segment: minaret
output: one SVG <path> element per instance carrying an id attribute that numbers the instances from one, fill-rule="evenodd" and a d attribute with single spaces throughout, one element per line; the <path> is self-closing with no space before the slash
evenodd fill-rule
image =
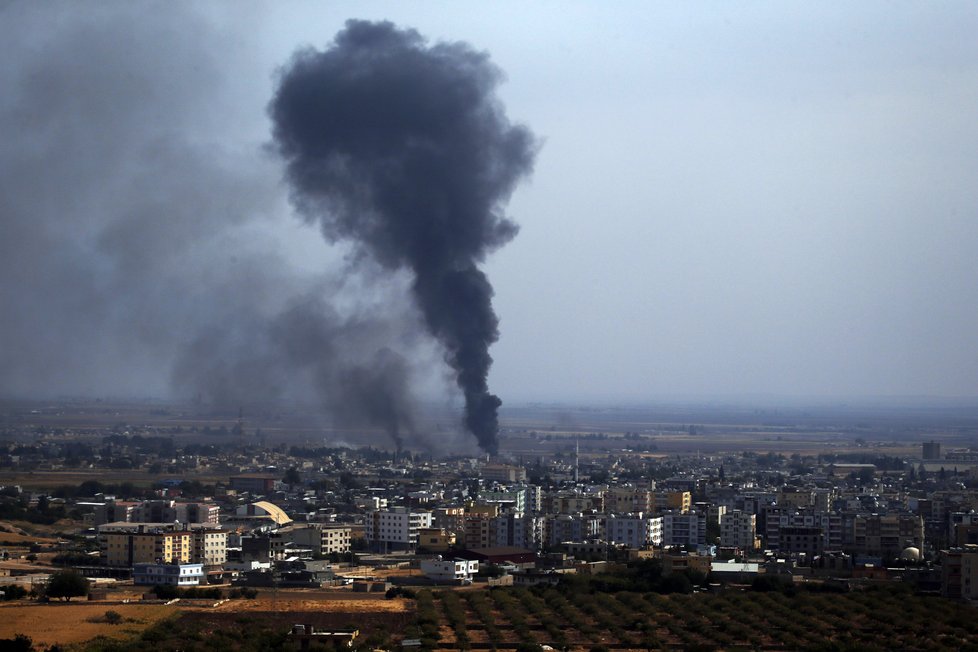
<path id="1" fill-rule="evenodd" d="M 575 443 L 575 469 L 574 473 L 575 485 L 577 485 L 579 481 L 579 438 L 576 438 Z"/>

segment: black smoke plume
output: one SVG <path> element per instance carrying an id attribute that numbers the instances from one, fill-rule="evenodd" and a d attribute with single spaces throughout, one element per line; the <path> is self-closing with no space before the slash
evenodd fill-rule
<path id="1" fill-rule="evenodd" d="M 487 376 L 492 361 L 487 349 L 498 337 L 498 320 L 491 306 L 492 286 L 478 266 L 487 253 L 511 239 L 518 228 L 500 212 L 518 180 L 531 170 L 536 147 L 532 134 L 524 127 L 510 123 L 493 92 L 502 75 L 486 55 L 458 42 L 430 45 L 414 30 L 398 30 L 393 24 L 350 21 L 325 51 L 300 50 L 283 71 L 270 108 L 277 147 L 286 161 L 293 202 L 308 219 L 319 222 L 328 240 L 349 240 L 387 269 L 409 268 L 413 274 L 413 292 L 429 332 L 440 341 L 465 398 L 465 423 L 485 451 L 496 453 L 499 399 L 488 391 Z"/>

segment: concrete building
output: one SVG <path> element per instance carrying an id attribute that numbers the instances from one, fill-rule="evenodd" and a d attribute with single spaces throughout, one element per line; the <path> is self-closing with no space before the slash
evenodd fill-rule
<path id="1" fill-rule="evenodd" d="M 457 539 L 455 533 L 446 529 L 437 527 L 430 528 L 420 528 L 418 532 L 419 540 L 418 547 L 433 552 L 439 552 L 447 550 L 454 547 Z"/>
<path id="2" fill-rule="evenodd" d="M 178 521 L 182 523 L 201 523 L 210 524 L 215 526 L 219 524 L 220 508 L 214 503 L 184 503 L 171 500 L 152 500 L 138 503 L 131 516 L 131 522 L 148 522 L 157 523 Z"/>
<path id="3" fill-rule="evenodd" d="M 736 547 L 746 551 L 753 551 L 757 548 L 756 515 L 739 510 L 735 510 L 724 514 L 720 517 L 721 545 Z"/>
<path id="4" fill-rule="evenodd" d="M 625 487 L 613 487 L 605 492 L 605 510 L 610 514 L 632 514 L 637 513 L 650 514 L 653 510 L 653 492 L 646 488 L 627 486 Z"/>
<path id="5" fill-rule="evenodd" d="M 967 545 L 960 547 L 941 551 L 942 595 L 951 598 L 961 598 L 971 600 L 978 599 L 978 545 Z"/>
<path id="6" fill-rule="evenodd" d="M 202 564 L 136 563 L 133 567 L 133 581 L 134 585 L 151 586 L 159 585 L 178 586 L 198 586 L 204 576 Z"/>
<path id="7" fill-rule="evenodd" d="M 614 545 L 625 545 L 631 548 L 641 548 L 652 545 L 661 546 L 663 542 L 663 518 L 640 513 L 620 516 L 612 515 L 607 517 L 605 523 L 605 537 L 608 542 Z"/>
<path id="8" fill-rule="evenodd" d="M 545 534 L 548 545 L 555 547 L 566 542 L 580 542 L 594 540 L 600 538 L 603 527 L 603 518 L 598 516 L 578 514 L 562 514 L 548 517 L 545 522 L 546 529 Z"/>
<path id="9" fill-rule="evenodd" d="M 432 527 L 443 529 L 454 534 L 458 540 L 464 537 L 465 525 L 465 508 L 456 506 L 434 508 L 432 515 Z"/>
<path id="10" fill-rule="evenodd" d="M 328 555 L 334 553 L 346 553 L 351 551 L 351 529 L 348 525 L 312 523 L 304 524 L 293 524 L 275 531 L 277 535 L 290 541 L 297 547 L 310 549 L 314 555 Z"/>
<path id="11" fill-rule="evenodd" d="M 496 464 L 487 464 L 481 468 L 481 474 L 482 478 L 489 482 L 497 482 L 502 484 L 525 483 L 527 479 L 526 468 L 519 466 Z"/>
<path id="12" fill-rule="evenodd" d="M 692 502 L 691 493 L 688 491 L 658 491 L 654 493 L 654 509 L 655 513 L 663 513 L 667 511 L 678 511 L 679 513 L 686 514 L 691 510 Z"/>
<path id="13" fill-rule="evenodd" d="M 667 575 L 678 572 L 691 571 L 707 574 L 711 571 L 712 556 L 694 553 L 680 552 L 666 552 L 662 554 L 661 559 L 663 566 L 663 575 Z"/>
<path id="14" fill-rule="evenodd" d="M 512 513 L 521 514 L 525 513 L 527 509 L 526 490 L 524 487 L 515 487 L 510 489 L 494 491 L 480 491 L 478 495 L 478 502 L 481 504 L 495 504 L 499 506 L 500 513 Z"/>
<path id="15" fill-rule="evenodd" d="M 803 554 L 812 559 L 823 552 L 823 532 L 821 527 L 813 526 L 785 526 L 780 528 L 778 549 L 779 553 Z"/>
<path id="16" fill-rule="evenodd" d="M 853 538 L 848 553 L 895 558 L 907 547 L 914 547 L 923 551 L 924 537 L 924 525 L 920 515 L 905 513 L 896 514 L 867 514 L 857 515 L 853 520 Z"/>
<path id="17" fill-rule="evenodd" d="M 100 548 L 100 557 L 105 565 L 115 567 L 130 567 L 137 563 L 155 563 L 176 564 L 197 563 L 211 567 L 221 566 L 227 561 L 227 532 L 204 524 L 154 523 L 123 523 L 102 524 L 98 529 L 97 537 Z"/>
<path id="18" fill-rule="evenodd" d="M 246 492 L 257 495 L 265 495 L 273 491 L 278 480 L 275 476 L 267 474 L 241 474 L 243 475 L 231 476 L 229 480 L 230 488 L 235 491 L 242 492 Z"/>
<path id="19" fill-rule="evenodd" d="M 942 459 L 941 443 L 937 441 L 931 441 L 922 443 L 922 459 L 926 461 L 938 460 Z"/>
<path id="20" fill-rule="evenodd" d="M 662 515 L 663 523 L 663 544 L 667 546 L 686 545 L 704 545 L 706 541 L 706 519 L 705 514 L 672 512 L 668 512 Z"/>
<path id="21" fill-rule="evenodd" d="M 545 528 L 545 519 L 539 516 L 512 514 L 502 514 L 490 520 L 489 529 L 491 542 L 490 547 L 499 547 L 512 546 L 537 550 L 542 546 Z M 485 546 L 466 546 L 470 547 L 487 547 Z"/>
<path id="22" fill-rule="evenodd" d="M 427 578 L 437 582 L 448 582 L 471 581 L 479 570 L 479 560 L 455 559 L 450 560 L 434 559 L 422 559 L 420 563 L 420 570 Z"/>
<path id="23" fill-rule="evenodd" d="M 413 511 L 405 507 L 397 507 L 386 510 L 377 510 L 369 513 L 365 522 L 365 533 L 367 541 L 374 549 L 387 550 L 412 550 L 417 547 L 419 539 L 419 530 L 432 527 L 432 513 L 428 511 Z"/>

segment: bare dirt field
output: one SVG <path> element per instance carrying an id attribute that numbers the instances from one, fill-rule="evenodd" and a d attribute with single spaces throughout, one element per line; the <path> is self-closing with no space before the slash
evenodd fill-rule
<path id="1" fill-rule="evenodd" d="M 392 618 L 398 622 L 406 622 L 410 617 L 410 603 L 401 599 L 386 600 L 382 594 L 353 597 L 344 593 L 286 591 L 261 595 L 255 600 L 231 600 L 214 607 L 212 600 L 181 601 L 172 605 L 109 602 L 35 603 L 0 604 L 0 638 L 11 638 L 18 634 L 27 634 L 38 646 L 58 644 L 63 645 L 85 642 L 99 636 L 121 639 L 136 636 L 153 624 L 170 615 L 226 626 L 233 622 L 234 615 L 241 613 L 268 618 L 285 628 L 293 621 L 307 621 L 334 626 L 341 626 L 367 616 L 381 622 Z M 109 610 L 119 612 L 124 621 L 116 625 L 100 621 Z"/>
<path id="2" fill-rule="evenodd" d="M 25 634 L 31 637 L 36 645 L 72 644 L 87 641 L 99 635 L 114 638 L 126 638 L 136 635 L 154 623 L 169 615 L 177 614 L 177 606 L 130 604 L 117 604 L 79 602 L 63 604 L 48 604 L 26 603 L 0 605 L 0 638 L 12 638 L 17 634 Z M 108 610 L 117 611 L 125 619 L 121 623 L 114 625 L 103 622 L 89 622 L 102 618 Z"/>
<path id="3" fill-rule="evenodd" d="M 410 611 L 407 601 L 400 599 L 383 599 L 382 593 L 379 598 L 351 599 L 346 595 L 335 597 L 328 595 L 324 597 L 308 598 L 292 595 L 288 596 L 260 595 L 257 599 L 228 601 L 212 610 L 219 612 L 300 612 L 347 613 L 404 613 Z"/>

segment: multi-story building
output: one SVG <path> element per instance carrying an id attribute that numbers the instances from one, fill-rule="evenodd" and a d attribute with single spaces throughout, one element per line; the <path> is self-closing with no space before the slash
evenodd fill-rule
<path id="1" fill-rule="evenodd" d="M 131 520 L 135 522 L 145 522 L 160 523 L 177 521 L 183 523 L 206 523 L 214 525 L 219 524 L 219 507 L 211 503 L 180 503 L 170 500 L 152 500 L 139 503 L 133 512 Z"/>
<path id="2" fill-rule="evenodd" d="M 351 551 L 351 529 L 349 525 L 334 524 L 309 523 L 305 524 L 292 524 L 274 531 L 277 536 L 290 542 L 297 547 L 310 549 L 313 554 L 320 555 L 328 555 L 334 553 L 346 553 Z"/>
<path id="3" fill-rule="evenodd" d="M 605 507 L 603 496 L 597 494 L 591 495 L 568 494 L 555 497 L 556 512 L 560 514 L 574 514 L 586 512 L 605 512 Z"/>
<path id="4" fill-rule="evenodd" d="M 610 514 L 628 514 L 639 513 L 648 514 L 652 512 L 653 506 L 653 494 L 648 488 L 625 486 L 627 487 L 614 487 L 605 492 L 605 509 Z"/>
<path id="5" fill-rule="evenodd" d="M 823 532 L 821 527 L 813 526 L 797 526 L 787 525 L 780 528 L 778 550 L 783 553 L 806 554 L 810 560 L 823 552 Z"/>
<path id="6" fill-rule="evenodd" d="M 232 490 L 242 492 L 246 492 L 257 495 L 265 495 L 273 491 L 278 480 L 275 476 L 266 474 L 244 474 L 236 476 L 231 476 L 229 482 Z"/>
<path id="7" fill-rule="evenodd" d="M 920 515 L 905 513 L 897 514 L 883 514 L 857 515 L 853 522 L 853 542 L 849 551 L 853 554 L 861 554 L 895 558 L 907 547 L 914 547 L 922 551 L 924 540 L 924 525 Z"/>
<path id="8" fill-rule="evenodd" d="M 464 536 L 465 526 L 465 507 L 440 507 L 434 509 L 432 513 L 432 527 L 441 528 L 454 534 L 458 540 Z"/>
<path id="9" fill-rule="evenodd" d="M 814 490 L 795 487 L 783 487 L 778 491 L 777 503 L 782 506 L 797 509 L 804 509 L 811 508 L 814 503 Z"/>
<path id="10" fill-rule="evenodd" d="M 739 510 L 735 510 L 723 514 L 720 518 L 721 545 L 737 547 L 747 551 L 755 550 L 757 544 L 756 523 L 756 515 Z"/>
<path id="11" fill-rule="evenodd" d="M 464 547 L 469 549 L 484 548 L 491 547 L 494 542 L 492 523 L 493 518 L 483 515 L 468 515 L 465 522 L 464 543 Z"/>
<path id="12" fill-rule="evenodd" d="M 498 504 L 501 512 L 509 512 L 519 514 L 525 513 L 527 508 L 526 491 L 525 487 L 515 487 L 506 490 L 488 491 L 480 491 L 478 497 L 479 504 Z"/>
<path id="13" fill-rule="evenodd" d="M 140 503 L 134 502 L 109 500 L 102 504 L 94 506 L 94 526 L 100 526 L 108 523 L 125 522 L 131 522 L 135 520 L 134 516 L 136 510 Z"/>
<path id="14" fill-rule="evenodd" d="M 418 532 L 419 538 L 418 547 L 431 552 L 441 552 L 453 548 L 457 540 L 455 532 L 439 527 L 433 527 L 431 528 L 420 528 Z"/>
<path id="15" fill-rule="evenodd" d="M 490 537 L 492 541 L 492 546 L 499 547 L 516 547 L 537 550 L 543 545 L 544 527 L 545 518 L 539 516 L 512 514 L 502 514 L 490 520 Z"/>
<path id="16" fill-rule="evenodd" d="M 924 461 L 933 460 L 939 460 L 942 458 L 941 451 L 941 443 L 937 441 L 931 441 L 922 443 L 922 457 Z"/>
<path id="17" fill-rule="evenodd" d="M 418 544 L 418 531 L 423 528 L 430 528 L 432 524 L 432 514 L 428 511 L 413 511 L 405 507 L 396 507 L 388 510 L 377 510 L 369 513 L 365 522 L 365 533 L 368 544 L 377 549 L 415 549 Z"/>
<path id="18" fill-rule="evenodd" d="M 482 478 L 489 482 L 496 482 L 506 484 L 526 482 L 527 478 L 526 469 L 520 466 L 497 464 L 486 464 L 481 471 Z"/>
<path id="19" fill-rule="evenodd" d="M 706 545 L 706 515 L 693 512 L 688 513 L 668 512 L 662 515 L 663 523 L 663 544 L 668 546 L 683 545 Z"/>
<path id="20" fill-rule="evenodd" d="M 545 536 L 549 545 L 555 547 L 565 542 L 578 542 L 589 541 L 600 538 L 603 524 L 603 518 L 597 516 L 577 514 L 562 514 L 548 517 L 545 522 Z"/>
<path id="21" fill-rule="evenodd" d="M 691 493 L 688 491 L 658 491 L 654 493 L 654 511 L 657 513 L 663 513 L 669 511 L 677 511 L 684 514 L 689 512 L 692 504 Z"/>
<path id="22" fill-rule="evenodd" d="M 610 544 L 625 545 L 631 548 L 641 548 L 652 545 L 657 546 L 663 545 L 663 518 L 640 513 L 627 515 L 609 515 L 605 522 L 605 538 Z"/>
<path id="23" fill-rule="evenodd" d="M 661 559 L 663 566 L 663 574 L 668 575 L 672 573 L 678 573 L 690 571 L 707 574 L 711 571 L 712 556 L 695 553 L 679 552 L 666 552 L 662 554 Z"/>
<path id="24" fill-rule="evenodd" d="M 543 494 L 541 486 L 531 485 L 525 485 L 526 493 L 526 512 L 530 514 L 539 514 L 542 510 L 542 504 Z"/>
<path id="25" fill-rule="evenodd" d="M 222 566 L 227 560 L 227 546 L 228 532 L 219 529 L 195 528 L 191 530 L 193 537 L 193 546 L 192 561 L 199 563 L 206 567 Z"/>
<path id="26" fill-rule="evenodd" d="M 942 593 L 945 597 L 956 598 L 962 598 L 971 600 L 978 599 L 978 545 L 967 545 L 941 551 Z"/>
<path id="27" fill-rule="evenodd" d="M 203 524 L 156 523 L 107 523 L 99 527 L 98 536 L 101 557 L 105 566 L 126 567 L 138 563 L 159 563 L 174 564 L 199 563 L 205 566 L 219 566 L 227 561 L 227 532 Z"/>

